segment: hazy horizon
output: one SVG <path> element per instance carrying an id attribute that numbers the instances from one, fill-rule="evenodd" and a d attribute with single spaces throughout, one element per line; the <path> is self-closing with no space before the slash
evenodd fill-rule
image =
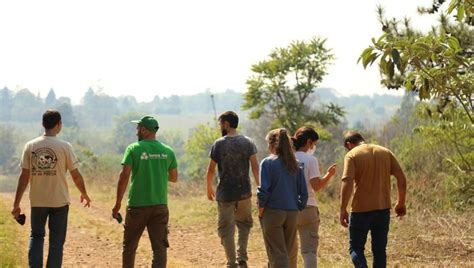
<path id="1" fill-rule="evenodd" d="M 0 88 L 7 87 L 12 90 L 26 88 L 43 96 L 53 87 L 58 96 L 67 96 L 77 103 L 90 86 L 111 96 L 132 95 L 139 101 L 144 101 L 155 96 L 190 95 L 209 90 L 214 93 L 230 89 L 243 93 L 246 89 L 245 81 L 251 76 L 251 65 L 265 59 L 274 47 L 287 47 L 292 41 L 321 37 L 327 39 L 327 47 L 332 49 L 336 59 L 319 87 L 336 89 L 341 95 L 403 94 L 382 89 L 377 65 L 366 69 L 356 63 L 361 51 L 371 43 L 370 39 L 383 34 L 375 12 L 377 3 L 384 6 L 388 17 L 411 17 L 415 28 L 428 31 L 436 17 L 430 16 L 415 16 L 417 6 L 432 4 L 431 0 L 415 1 L 373 0 L 364 2 L 298 1 L 241 1 L 233 3 L 214 0 L 161 2 L 145 1 L 138 3 L 87 0 L 76 3 L 48 0 L 44 1 L 1 2 L 0 7 L 4 12 L 0 19 L 0 29 L 4 41 L 0 45 Z"/>

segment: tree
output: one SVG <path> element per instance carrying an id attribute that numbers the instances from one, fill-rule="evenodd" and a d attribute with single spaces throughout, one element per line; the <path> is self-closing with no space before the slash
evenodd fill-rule
<path id="1" fill-rule="evenodd" d="M 2 107 L 0 110 L 0 121 L 7 122 L 11 120 L 11 110 L 13 103 L 13 93 L 6 87 L 0 90 L 0 106 Z"/>
<path id="2" fill-rule="evenodd" d="M 51 88 L 45 100 L 45 105 L 47 109 L 52 108 L 57 106 L 57 101 L 55 93 L 53 89 Z"/>
<path id="3" fill-rule="evenodd" d="M 15 139 L 14 130 L 12 126 L 2 124 L 1 126 L 0 124 L 0 139 L 2 142 L 2 148 L 0 151 L 0 167 L 4 168 L 3 169 L 3 170 L 8 169 L 9 164 L 14 161 L 16 157 L 15 152 L 16 150 L 15 145 L 16 141 Z"/>
<path id="4" fill-rule="evenodd" d="M 379 20 L 385 33 L 377 39 L 372 39 L 372 45 L 364 50 L 359 59 L 365 68 L 377 61 L 382 78 L 381 83 L 391 89 L 405 88 L 408 92 L 415 93 L 421 101 L 414 106 L 408 96 L 398 113 L 386 128 L 393 130 L 391 144 L 408 172 L 414 172 L 419 180 L 427 177 L 432 184 L 426 196 L 432 196 L 432 189 L 444 185 L 447 191 L 439 194 L 447 196 L 459 207 L 474 204 L 472 194 L 474 187 L 473 173 L 474 163 L 474 99 L 472 94 L 474 89 L 474 5 L 471 0 L 451 0 L 448 6 L 443 6 L 446 0 L 435 0 L 430 8 L 418 8 L 421 14 L 432 13 L 440 13 L 440 25 L 433 26 L 431 32 L 423 33 L 413 29 L 408 18 L 401 23 L 396 19 L 386 20 L 382 7 L 378 8 Z M 415 189 L 414 193 L 420 192 L 425 193 L 423 189 Z M 426 184 L 420 182 L 424 189 Z"/>
<path id="5" fill-rule="evenodd" d="M 66 101 L 62 102 L 56 101 L 60 104 L 55 108 L 60 112 L 61 116 L 61 120 L 64 126 L 67 127 L 77 128 L 78 126 L 76 118 L 74 114 L 73 108 L 71 104 L 71 103 Z"/>
<path id="6" fill-rule="evenodd" d="M 113 118 L 118 114 L 117 102 L 118 102 L 116 98 L 107 95 L 99 92 L 97 93 L 92 89 L 90 87 L 84 96 L 82 101 L 82 105 L 79 110 L 81 115 L 80 117 L 83 121 L 81 125 L 85 125 L 89 124 L 93 127 L 108 127 L 112 126 L 113 122 Z"/>
<path id="7" fill-rule="evenodd" d="M 192 132 L 191 135 L 184 145 L 185 150 L 184 161 L 186 165 L 185 175 L 189 178 L 194 180 L 201 179 L 205 177 L 205 173 L 208 165 L 209 159 L 209 152 L 214 141 L 221 136 L 221 135 L 218 129 L 212 127 L 208 124 L 200 124 L 195 127 Z"/>
<path id="8" fill-rule="evenodd" d="M 389 20 L 384 17 L 384 12 L 382 8 L 378 8 L 379 18 L 384 34 L 377 39 L 372 39 L 373 44 L 364 50 L 359 59 L 365 68 L 378 60 L 382 79 L 381 83 L 391 89 L 397 89 L 404 86 L 406 90 L 416 92 L 421 100 L 435 99 L 437 103 L 436 110 L 441 111 L 451 103 L 458 105 L 463 109 L 471 123 L 474 123 L 474 100 L 473 96 L 474 86 L 474 12 L 474 2 L 467 0 L 452 0 L 447 9 L 447 14 L 440 15 L 440 25 L 433 27 L 431 32 L 424 34 L 412 29 L 409 19 L 405 19 L 403 25 L 396 19 Z M 431 8 L 419 8 L 420 13 L 441 13 L 441 7 L 445 0 L 435 0 Z M 456 9 L 456 16 L 451 14 Z"/>
<path id="9" fill-rule="evenodd" d="M 131 112 L 118 116 L 114 118 L 113 137 L 116 153 L 123 153 L 128 145 L 133 142 L 137 140 L 135 128 L 136 128 L 136 124 L 130 122 L 133 120 L 136 120 L 142 117 L 143 114 L 136 112 Z"/>
<path id="10" fill-rule="evenodd" d="M 315 110 L 309 105 L 308 98 L 315 90 L 326 74 L 327 65 L 333 60 L 334 56 L 325 46 L 325 39 L 315 38 L 308 41 L 295 41 L 285 48 L 276 48 L 270 54 L 268 59 L 253 65 L 251 70 L 255 74 L 247 80 L 248 90 L 245 94 L 242 108 L 250 111 L 250 119 L 256 119 L 265 114 L 274 114 L 275 119 L 272 124 L 275 126 L 282 126 L 292 131 L 305 124 L 318 123 L 324 126 L 338 123 L 344 112 L 342 108 L 332 103 L 325 105 L 325 111 Z"/>
<path id="11" fill-rule="evenodd" d="M 37 122 L 41 120 L 41 116 L 43 113 L 43 100 L 33 94 L 27 89 L 23 89 L 15 93 L 13 100 L 11 112 L 12 117 L 17 121 L 25 123 L 28 122 Z"/>

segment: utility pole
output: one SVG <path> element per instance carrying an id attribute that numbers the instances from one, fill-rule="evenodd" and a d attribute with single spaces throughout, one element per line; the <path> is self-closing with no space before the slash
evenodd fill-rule
<path id="1" fill-rule="evenodd" d="M 216 129 L 218 127 L 217 118 L 216 108 L 215 107 L 214 94 L 212 94 L 210 95 L 213 108 L 214 114 L 214 121 L 216 125 Z"/>

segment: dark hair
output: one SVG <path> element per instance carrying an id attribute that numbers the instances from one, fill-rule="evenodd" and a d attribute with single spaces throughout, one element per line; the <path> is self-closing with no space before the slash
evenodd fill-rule
<path id="1" fill-rule="evenodd" d="M 308 140 L 314 141 L 318 141 L 319 137 L 318 133 L 312 128 L 308 127 L 302 127 L 297 130 L 292 138 L 293 143 L 296 150 L 299 150 L 300 148 L 305 146 Z"/>
<path id="2" fill-rule="evenodd" d="M 289 172 L 294 174 L 299 168 L 290 142 L 290 138 L 286 129 L 281 128 L 279 129 L 275 129 L 271 131 L 267 134 L 266 139 L 269 144 L 274 147 L 276 151 L 276 155 L 278 155 L 282 160 L 285 166 L 288 168 Z"/>
<path id="3" fill-rule="evenodd" d="M 60 121 L 61 123 L 61 117 L 60 113 L 57 110 L 49 109 L 45 111 L 42 117 L 42 123 L 43 127 L 47 130 L 53 129 Z"/>
<path id="4" fill-rule="evenodd" d="M 238 127 L 239 119 L 236 113 L 232 111 L 227 111 L 225 112 L 219 116 L 218 120 L 222 122 L 224 121 L 229 122 L 231 128 L 236 128 Z"/>
<path id="5" fill-rule="evenodd" d="M 348 131 L 344 136 L 344 147 L 348 148 L 347 147 L 347 144 L 348 142 L 352 144 L 358 144 L 361 142 L 365 141 L 361 134 L 357 132 L 353 131 Z"/>

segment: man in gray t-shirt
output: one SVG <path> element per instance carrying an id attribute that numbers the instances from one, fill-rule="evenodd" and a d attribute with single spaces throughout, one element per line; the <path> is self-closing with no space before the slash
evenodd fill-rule
<path id="1" fill-rule="evenodd" d="M 227 267 L 247 267 L 247 245 L 249 233 L 253 223 L 251 212 L 251 184 L 249 176 L 249 167 L 251 165 L 256 184 L 259 185 L 259 168 L 256 156 L 257 150 L 255 145 L 251 139 L 237 133 L 238 117 L 234 112 L 229 111 L 222 114 L 219 118 L 219 123 L 223 137 L 216 140 L 213 145 L 210 152 L 210 161 L 207 173 L 207 191 L 208 199 L 212 201 L 216 199 L 218 203 L 218 233 L 221 239 L 221 243 L 224 247 L 227 259 Z M 216 164 L 218 168 L 219 182 L 217 188 L 217 196 L 214 192 L 212 184 L 214 178 Z M 235 243 L 234 240 L 235 226 L 236 224 L 239 232 L 238 244 L 239 242 L 238 256 L 236 257 Z"/>

